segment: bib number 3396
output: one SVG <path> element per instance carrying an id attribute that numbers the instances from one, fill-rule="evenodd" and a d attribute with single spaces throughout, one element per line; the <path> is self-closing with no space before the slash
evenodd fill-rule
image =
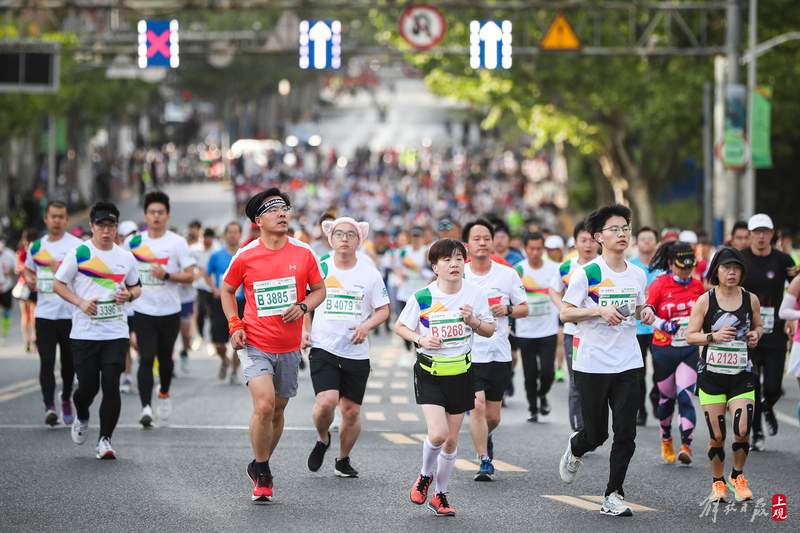
<path id="1" fill-rule="evenodd" d="M 288 277 L 279 279 L 255 282 L 253 284 L 253 289 L 257 312 L 257 317 L 265 317 L 279 315 L 283 313 L 287 308 L 297 302 L 297 290 L 295 277 Z"/>

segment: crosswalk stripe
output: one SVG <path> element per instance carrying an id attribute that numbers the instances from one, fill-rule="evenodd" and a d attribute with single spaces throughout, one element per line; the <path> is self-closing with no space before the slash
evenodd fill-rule
<path id="1" fill-rule="evenodd" d="M 408 387 L 408 383 L 406 382 L 392 382 L 389 386 L 393 389 L 407 389 Z"/>
<path id="2" fill-rule="evenodd" d="M 503 471 L 510 472 L 528 472 L 528 470 L 509 464 L 499 460 L 493 460 L 492 463 L 496 469 Z"/>
<path id="3" fill-rule="evenodd" d="M 391 360 L 382 359 L 377 361 L 377 366 L 386 368 L 391 367 L 395 365 L 395 361 Z"/>
<path id="4" fill-rule="evenodd" d="M 393 443 L 402 445 L 405 444 L 419 444 L 415 440 L 405 435 L 398 433 L 381 433 L 380 435 L 384 438 L 388 440 Z"/>
<path id="5" fill-rule="evenodd" d="M 410 377 L 410 372 L 406 371 L 394 371 L 393 376 L 396 378 L 406 378 Z"/>
<path id="6" fill-rule="evenodd" d="M 601 506 L 597 504 L 575 497 L 563 495 L 542 495 L 542 497 L 561 502 L 586 510 L 593 511 L 599 511 Z"/>
<path id="7" fill-rule="evenodd" d="M 385 378 L 389 376 L 389 371 L 387 370 L 375 370 L 372 372 L 375 377 Z"/>
<path id="8" fill-rule="evenodd" d="M 409 399 L 407 396 L 395 395 L 390 397 L 390 400 L 392 404 L 407 404 L 409 403 Z"/>
<path id="9" fill-rule="evenodd" d="M 367 385 L 368 388 L 373 389 L 383 389 L 385 385 L 385 382 L 379 381 L 369 381 Z"/>
<path id="10" fill-rule="evenodd" d="M 375 395 L 365 394 L 363 398 L 362 403 L 376 404 L 381 402 L 381 396 L 379 395 Z"/>
<path id="11" fill-rule="evenodd" d="M 625 504 L 629 506 L 632 511 L 645 512 L 661 512 L 659 510 L 632 503 L 626 500 L 625 499 Z M 605 496 L 589 495 L 581 495 L 581 498 L 597 502 L 597 503 L 602 504 Z"/>
<path id="12" fill-rule="evenodd" d="M 800 422 L 798 422 L 798 418 L 791 416 L 787 415 L 782 412 L 775 410 L 775 414 L 777 418 L 783 422 L 796 427 L 800 427 Z"/>
<path id="13" fill-rule="evenodd" d="M 398 417 L 401 421 L 408 422 L 418 422 L 420 419 L 418 414 L 414 413 L 398 413 Z"/>
<path id="14" fill-rule="evenodd" d="M 475 472 L 478 470 L 478 466 L 471 462 L 463 459 L 456 459 L 455 467 L 463 471 L 468 471 Z"/>
<path id="15" fill-rule="evenodd" d="M 382 412 L 364 412 L 364 416 L 366 420 L 371 421 L 385 421 L 386 417 L 384 413 Z"/>
<path id="16" fill-rule="evenodd" d="M 414 433 L 410 435 L 419 440 L 419 441 L 424 443 L 427 437 L 427 434 L 421 433 Z"/>

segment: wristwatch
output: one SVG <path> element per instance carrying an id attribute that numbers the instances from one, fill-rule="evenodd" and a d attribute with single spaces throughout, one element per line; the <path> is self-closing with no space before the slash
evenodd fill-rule
<path id="1" fill-rule="evenodd" d="M 297 305 L 300 307 L 303 312 L 303 314 L 306 314 L 308 310 L 307 305 L 303 303 L 299 303 L 295 305 Z"/>
<path id="2" fill-rule="evenodd" d="M 507 310 L 508 316 L 512 316 L 510 315 L 512 314 L 514 309 L 513 307 L 514 306 L 509 304 L 508 306 L 507 304 Z"/>
<path id="3" fill-rule="evenodd" d="M 709 333 L 707 336 L 707 341 L 710 343 L 714 342 L 713 333 Z"/>
<path id="4" fill-rule="evenodd" d="M 421 335 L 419 335 L 419 336 L 414 342 L 415 347 L 417 348 L 421 348 L 421 345 L 419 341 L 424 337 Z"/>

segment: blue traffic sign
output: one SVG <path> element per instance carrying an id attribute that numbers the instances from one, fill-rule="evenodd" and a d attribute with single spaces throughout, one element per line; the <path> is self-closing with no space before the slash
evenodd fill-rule
<path id="1" fill-rule="evenodd" d="M 473 20 L 470 24 L 470 66 L 474 69 L 510 69 L 512 64 L 512 22 L 507 20 L 499 21 L 490 20 L 486 21 Z"/>
<path id="2" fill-rule="evenodd" d="M 341 22 L 337 20 L 323 21 L 304 20 L 300 22 L 300 34 L 299 38 L 300 50 L 300 69 L 339 69 L 341 65 Z"/>
<path id="3" fill-rule="evenodd" d="M 180 64 L 179 55 L 179 27 L 178 20 L 140 20 L 137 25 L 138 33 L 138 64 L 140 68 L 159 67 L 177 68 Z"/>

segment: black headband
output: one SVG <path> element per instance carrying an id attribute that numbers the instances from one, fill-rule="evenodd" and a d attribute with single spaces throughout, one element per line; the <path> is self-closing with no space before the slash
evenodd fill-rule
<path id="1" fill-rule="evenodd" d="M 256 213 L 255 218 L 259 217 L 270 208 L 277 205 L 286 205 L 286 202 L 282 199 L 284 198 L 276 197 L 269 200 L 260 206 Z"/>

